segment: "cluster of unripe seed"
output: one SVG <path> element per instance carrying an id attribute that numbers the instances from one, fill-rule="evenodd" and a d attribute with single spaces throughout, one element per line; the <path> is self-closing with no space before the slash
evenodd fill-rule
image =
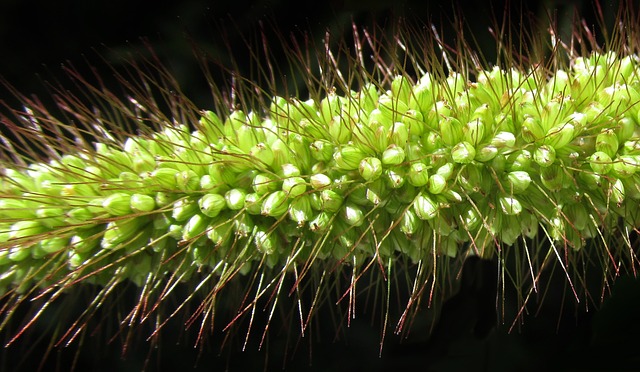
<path id="1" fill-rule="evenodd" d="M 465 243 L 481 253 L 496 244 L 509 245 L 543 231 L 550 240 L 579 250 L 589 238 L 597 237 L 599 229 L 617 226 L 640 227 L 640 171 L 640 64 L 637 57 L 609 53 L 571 60 L 571 68 L 554 72 L 505 70 L 477 71 L 475 81 L 453 72 L 445 80 L 426 74 L 415 83 L 405 76 L 396 77 L 386 92 L 372 83 L 344 96 L 331 92 L 321 101 L 275 98 L 266 112 L 235 111 L 223 120 L 213 112 L 204 112 L 199 122 L 170 126 L 151 136 L 128 138 L 121 148 L 97 142 L 94 150 L 67 154 L 51 161 L 35 163 L 24 170 L 4 163 L 0 187 L 0 289 L 28 290 L 81 277 L 81 273 L 96 272 L 83 279 L 103 284 L 115 277 L 142 284 L 149 272 L 176 273 L 185 281 L 195 269 L 222 270 L 230 264 L 243 273 L 259 262 L 272 267 L 331 258 L 356 266 L 373 258 L 385 264 L 401 254 L 415 261 L 442 254 L 454 256 Z M 188 266 L 174 257 L 187 255 Z"/>

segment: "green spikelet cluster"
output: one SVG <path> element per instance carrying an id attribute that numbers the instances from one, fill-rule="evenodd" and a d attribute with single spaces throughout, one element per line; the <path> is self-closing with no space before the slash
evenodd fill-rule
<path id="1" fill-rule="evenodd" d="M 346 96 L 330 93 L 320 101 L 274 98 L 268 113 L 235 111 L 223 120 L 213 112 L 205 112 L 193 132 L 185 125 L 169 126 L 148 137 L 130 137 L 121 148 L 97 142 L 93 153 L 67 154 L 58 159 L 17 169 L 5 163 L 0 190 L 0 265 L 2 290 L 25 291 L 71 280 L 86 266 L 119 262 L 86 279 L 105 285 L 114 278 L 142 284 L 151 269 L 186 277 L 200 267 L 221 271 L 230 264 L 245 273 L 254 261 L 265 261 L 269 267 L 286 267 L 292 263 L 330 258 L 357 265 L 376 258 L 385 263 L 401 254 L 417 262 L 438 254 L 454 256 L 465 242 L 481 253 L 495 242 L 511 245 L 523 236 L 533 238 L 541 228 L 552 240 L 578 250 L 603 227 L 623 226 L 632 230 L 640 225 L 638 202 L 640 198 L 640 93 L 640 65 L 636 57 L 610 53 L 575 59 L 569 71 L 559 70 L 547 78 L 534 72 L 495 69 L 479 72 L 474 83 L 455 73 L 440 81 L 427 73 L 416 82 L 398 75 L 385 92 L 371 84 Z M 185 260 L 172 260 L 160 265 L 158 258 L 163 251 L 188 256 L 189 265 L 172 265 Z"/>

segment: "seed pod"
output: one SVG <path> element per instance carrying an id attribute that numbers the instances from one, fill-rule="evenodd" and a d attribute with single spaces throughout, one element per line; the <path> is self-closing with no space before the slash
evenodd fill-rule
<path id="1" fill-rule="evenodd" d="M 256 144 L 249 149 L 248 154 L 261 163 L 268 167 L 272 166 L 274 161 L 274 155 L 271 149 L 265 143 L 261 142 Z"/>
<path id="2" fill-rule="evenodd" d="M 596 174 L 605 175 L 611 170 L 613 166 L 611 157 L 606 153 L 601 151 L 597 151 L 590 156 L 588 160 L 591 168 Z"/>
<path id="3" fill-rule="evenodd" d="M 36 215 L 42 225 L 46 226 L 48 228 L 54 228 L 62 226 L 65 224 L 65 218 L 64 209 L 60 208 L 45 206 L 43 205 L 36 210 Z"/>
<path id="4" fill-rule="evenodd" d="M 412 163 L 407 174 L 408 182 L 412 185 L 416 187 L 420 187 L 425 185 L 428 183 L 429 177 L 427 166 L 424 163 L 418 162 Z"/>
<path id="5" fill-rule="evenodd" d="M 563 123 L 553 127 L 548 131 L 546 136 L 543 141 L 544 144 L 548 145 L 552 148 L 556 149 L 560 149 L 570 143 L 575 137 L 575 129 L 573 125 L 569 123 Z"/>
<path id="6" fill-rule="evenodd" d="M 448 116 L 441 120 L 440 121 L 440 134 L 443 143 L 447 146 L 453 146 L 457 144 L 462 140 L 463 136 L 462 130 L 463 126 L 458 119 Z"/>
<path id="7" fill-rule="evenodd" d="M 309 222 L 309 229 L 313 232 L 321 234 L 325 233 L 331 225 L 333 218 L 333 214 L 324 211 L 319 213 Z"/>
<path id="8" fill-rule="evenodd" d="M 130 207 L 132 211 L 137 212 L 149 212 L 155 210 L 156 204 L 154 198 L 148 195 L 140 194 L 132 194 L 130 200 Z"/>
<path id="9" fill-rule="evenodd" d="M 513 133 L 504 131 L 500 131 L 492 139 L 490 143 L 493 147 L 494 146 L 499 149 L 506 148 L 511 148 L 515 146 L 516 139 Z"/>
<path id="10" fill-rule="evenodd" d="M 436 217 L 438 213 L 438 207 L 436 203 L 429 197 L 426 194 L 422 193 L 415 197 L 413 204 L 413 208 L 418 218 L 422 220 L 430 220 Z"/>
<path id="11" fill-rule="evenodd" d="M 495 158 L 498 154 L 498 148 L 492 145 L 485 145 L 487 146 L 482 146 L 476 153 L 475 160 L 481 162 L 486 162 L 490 161 Z"/>
<path id="12" fill-rule="evenodd" d="M 447 182 L 445 178 L 441 175 L 436 173 L 430 176 L 428 185 L 430 194 L 439 194 L 443 192 L 446 188 L 447 186 Z"/>
<path id="13" fill-rule="evenodd" d="M 320 194 L 322 206 L 322 210 L 327 212 L 334 213 L 338 211 L 341 208 L 344 198 L 333 190 L 323 189 Z"/>
<path id="14" fill-rule="evenodd" d="M 311 156 L 318 161 L 327 162 L 331 160 L 333 156 L 334 152 L 334 147 L 329 141 L 323 140 L 315 140 L 310 146 Z"/>
<path id="15" fill-rule="evenodd" d="M 252 185 L 255 192 L 259 195 L 263 195 L 277 190 L 279 186 L 278 187 L 278 182 L 271 174 L 265 173 L 261 173 L 256 175 L 253 181 Z"/>
<path id="16" fill-rule="evenodd" d="M 522 171 L 512 171 L 507 174 L 507 178 L 509 185 L 509 191 L 516 194 L 524 191 L 530 186 L 531 180 L 529 173 Z"/>
<path id="17" fill-rule="evenodd" d="M 609 193 L 610 195 L 611 202 L 613 203 L 619 207 L 621 207 L 624 201 L 625 197 L 625 190 L 624 185 L 620 179 L 617 179 L 610 187 Z"/>
<path id="18" fill-rule="evenodd" d="M 275 191 L 267 196 L 264 200 L 261 209 L 261 213 L 266 216 L 279 217 L 286 213 L 288 209 L 289 205 L 287 198 L 287 194 L 283 191 Z"/>
<path id="19" fill-rule="evenodd" d="M 475 119 L 466 123 L 466 124 L 463 128 L 463 140 L 475 146 L 483 142 L 485 135 L 485 125 L 483 121 L 479 119 Z"/>
<path id="20" fill-rule="evenodd" d="M 209 225 L 210 220 L 204 216 L 198 213 L 194 214 L 185 225 L 182 232 L 182 239 L 185 241 L 190 241 L 202 235 L 205 231 Z"/>
<path id="21" fill-rule="evenodd" d="M 358 170 L 361 177 L 367 181 L 373 181 L 379 178 L 382 174 L 382 163 L 379 158 L 373 157 L 365 157 L 360 163 Z M 317 187 L 313 187 L 317 189 Z"/>
<path id="22" fill-rule="evenodd" d="M 301 195 L 305 193 L 307 186 L 305 180 L 301 177 L 291 177 L 284 179 L 282 189 L 290 198 L 294 198 Z"/>
<path id="23" fill-rule="evenodd" d="M 621 155 L 614 160 L 612 170 L 612 174 L 614 177 L 623 179 L 631 176 L 636 173 L 637 170 L 640 169 L 640 156 L 636 155 Z"/>
<path id="24" fill-rule="evenodd" d="M 548 167 L 552 165 L 555 161 L 556 157 L 556 152 L 554 148 L 548 145 L 541 145 L 534 151 L 533 158 L 536 163 L 542 167 Z"/>
<path id="25" fill-rule="evenodd" d="M 552 191 L 558 191 L 565 187 L 565 175 L 563 170 L 559 165 L 554 165 L 544 168 L 540 168 L 540 180 L 543 185 L 548 189 Z"/>
<path id="26" fill-rule="evenodd" d="M 243 208 L 245 203 L 246 191 L 242 190 L 243 189 L 234 188 L 225 193 L 224 199 L 226 203 L 227 208 L 231 210 L 239 210 Z M 216 217 L 212 216 L 206 215 L 210 217 Z"/>
<path id="27" fill-rule="evenodd" d="M 509 216 L 514 216 L 520 214 L 522 211 L 522 206 L 519 200 L 513 197 L 504 196 L 499 198 L 499 202 L 501 209 L 503 213 Z"/>
<path id="28" fill-rule="evenodd" d="M 527 150 L 520 150 L 515 152 L 507 158 L 507 165 L 508 163 L 507 169 L 511 171 L 527 171 L 531 170 L 531 157 L 532 159 L 531 153 Z"/>
<path id="29" fill-rule="evenodd" d="M 244 207 L 246 212 L 252 215 L 256 215 L 261 214 L 261 208 L 262 202 L 261 197 L 256 193 L 249 193 L 245 195 L 244 203 Z"/>
<path id="30" fill-rule="evenodd" d="M 403 148 L 394 144 L 390 146 L 383 152 L 381 160 L 383 164 L 388 165 L 398 165 L 405 161 L 405 153 Z"/>
<path id="31" fill-rule="evenodd" d="M 413 209 L 410 208 L 402 213 L 400 224 L 400 230 L 410 239 L 417 231 L 420 225 L 416 214 Z"/>
<path id="32" fill-rule="evenodd" d="M 189 198 L 185 198 L 179 200 L 174 203 L 172 210 L 172 216 L 177 222 L 185 221 L 191 218 L 198 211 L 199 207 L 198 203 L 196 203 L 194 199 Z"/>
<path id="33" fill-rule="evenodd" d="M 309 221 L 312 216 L 311 199 L 310 195 L 301 195 L 291 202 L 289 210 L 289 216 L 292 221 L 296 222 L 299 227 L 305 224 L 305 222 Z"/>
<path id="34" fill-rule="evenodd" d="M 455 163 L 465 164 L 469 163 L 473 161 L 476 155 L 476 151 L 473 145 L 468 142 L 464 141 L 457 144 L 451 149 L 451 153 L 452 159 Z"/>
<path id="35" fill-rule="evenodd" d="M 605 153 L 611 158 L 615 157 L 618 150 L 619 143 L 618 138 L 614 131 L 611 129 L 603 129 L 596 138 L 596 144 L 595 142 L 596 151 Z"/>
<path id="36" fill-rule="evenodd" d="M 224 245 L 230 241 L 233 230 L 232 231 L 233 226 L 230 219 L 224 223 L 218 224 L 211 223 L 212 228 L 207 231 L 207 238 L 212 241 L 215 247 L 218 247 Z"/>
<path id="37" fill-rule="evenodd" d="M 350 145 L 345 145 L 341 149 L 334 153 L 333 157 L 336 163 L 336 166 L 341 170 L 353 170 L 358 169 L 360 162 L 364 159 L 366 155 L 358 148 Z"/>
<path id="38" fill-rule="evenodd" d="M 357 227 L 362 225 L 364 222 L 364 218 L 365 214 L 363 210 L 358 206 L 356 204 L 347 202 L 342 210 L 341 215 L 343 219 L 348 225 Z"/>
<path id="39" fill-rule="evenodd" d="M 108 223 L 101 242 L 100 243 L 101 247 L 105 249 L 124 248 L 123 242 L 124 243 L 135 236 L 133 235 L 140 233 L 143 229 L 143 224 L 141 220 L 137 218 L 130 219 L 125 219 L 113 221 Z"/>
<path id="40" fill-rule="evenodd" d="M 124 193 L 114 193 L 105 199 L 102 203 L 102 205 L 109 214 L 113 216 L 124 216 L 132 213 L 131 204 L 131 195 Z"/>
<path id="41" fill-rule="evenodd" d="M 262 228 L 258 228 L 255 232 L 254 237 L 254 242 L 258 251 L 264 254 L 271 255 L 275 253 L 277 248 L 277 244 L 275 236 L 270 232 L 267 231 Z"/>
<path id="42" fill-rule="evenodd" d="M 171 168 L 159 168 L 149 174 L 148 180 L 149 180 L 151 184 L 156 185 L 162 190 L 177 190 L 177 176 L 178 170 Z"/>

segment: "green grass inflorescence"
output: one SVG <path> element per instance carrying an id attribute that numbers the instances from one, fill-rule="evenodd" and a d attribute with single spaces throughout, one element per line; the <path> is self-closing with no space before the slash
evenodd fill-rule
<path id="1" fill-rule="evenodd" d="M 386 279 L 398 263 L 420 266 L 414 297 L 418 297 L 431 278 L 452 274 L 438 267 L 447 257 L 508 255 L 511 248 L 525 252 L 531 277 L 550 260 L 558 260 L 570 281 L 573 261 L 586 247 L 602 250 L 603 265 L 637 267 L 636 248 L 627 237 L 640 226 L 640 62 L 637 55 L 604 50 L 578 56 L 569 52 L 566 67 L 493 68 L 470 71 L 424 71 L 416 78 L 400 72 L 387 74 L 379 82 L 368 73 L 357 91 L 324 87 L 324 95 L 312 99 L 273 97 L 263 109 L 234 108 L 227 114 L 204 111 L 181 117 L 160 118 L 142 101 L 134 102 L 139 111 L 122 108 L 122 116 L 155 123 L 137 135 L 113 124 L 87 123 L 74 127 L 25 104 L 23 128 L 9 121 L 18 138 L 5 141 L 0 188 L 0 295 L 14 305 L 43 295 L 52 301 L 82 283 L 99 284 L 103 298 L 120 282 L 131 281 L 141 288 L 140 298 L 163 302 L 177 282 L 211 283 L 205 304 L 195 311 L 206 318 L 215 306 L 217 292 L 240 274 L 257 278 L 255 299 L 281 290 L 281 278 L 292 275 L 299 284 L 313 271 L 347 268 L 352 281 L 345 295 L 355 296 L 357 280 L 367 271 L 380 270 L 376 275 Z M 20 155 L 20 147 L 30 140 L 44 157 Z M 300 310 L 302 324 L 315 309 L 315 302 Z M 75 135 L 76 151 L 56 142 Z M 536 241 L 546 241 L 552 247 L 540 258 Z M 251 311 L 252 301 L 245 302 L 240 313 Z M 88 145 L 87 134 L 95 137 L 95 144 Z M 99 117 L 83 111 L 78 117 Z M 610 236 L 622 236 L 614 246 Z M 4 309 L 5 323 L 13 315 Z M 272 273 L 263 284 L 261 274 Z M 177 310 L 192 300 L 186 297 Z"/>

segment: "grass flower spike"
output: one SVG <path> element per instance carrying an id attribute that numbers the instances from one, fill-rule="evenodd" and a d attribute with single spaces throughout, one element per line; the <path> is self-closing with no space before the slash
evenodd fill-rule
<path id="1" fill-rule="evenodd" d="M 333 288 L 349 305 L 349 318 L 362 289 L 355 285 L 365 273 L 382 280 L 386 307 L 400 272 L 412 273 L 406 309 L 396 331 L 402 331 L 406 317 L 416 313 L 424 293 L 446 293 L 444 283 L 456 276 L 452 268 L 465 256 L 498 257 L 501 263 L 514 256 L 528 269 L 524 275 L 502 273 L 501 281 L 535 289 L 537 272 L 552 263 L 560 264 L 572 289 L 578 285 L 587 249 L 599 251 L 603 266 L 633 271 L 638 267 L 637 248 L 628 237 L 640 227 L 640 65 L 636 49 L 593 48 L 583 54 L 566 45 L 586 46 L 590 35 L 574 35 L 571 43 L 556 45 L 552 58 L 565 64 L 515 64 L 481 68 L 471 50 L 457 54 L 444 51 L 419 64 L 418 53 L 405 51 L 406 39 L 378 45 L 366 31 L 354 31 L 356 45 L 368 43 L 375 58 L 382 47 L 411 62 L 404 66 L 378 61 L 373 71 L 366 71 L 364 60 L 342 51 L 354 70 L 345 78 L 328 43 L 320 63 L 332 66 L 323 72 L 332 83 L 309 88 L 309 97 L 268 96 L 266 104 L 250 106 L 265 95 L 249 96 L 223 108 L 207 112 L 191 106 L 164 68 L 135 66 L 136 82 L 118 74 L 130 97 L 127 103 L 69 71 L 85 87 L 94 107 L 69 94 L 56 95 L 63 116 L 55 116 L 35 101 L 22 96 L 24 110 L 14 110 L 15 119 L 1 119 L 11 134 L 3 135 L 0 188 L 0 294 L 3 298 L 1 328 L 12 322 L 13 309 L 32 300 L 44 309 L 84 284 L 100 288 L 86 311 L 60 331 L 57 344 L 73 342 L 93 313 L 125 282 L 138 286 L 138 298 L 120 324 L 131 326 L 151 321 L 157 335 L 167 321 L 193 304 L 188 325 L 200 319 L 200 335 L 213 326 L 217 303 L 234 280 L 250 282 L 230 324 L 250 314 L 265 300 L 272 314 L 282 296 L 293 296 L 303 335 L 326 293 L 326 276 L 348 277 L 349 285 Z M 191 293 L 175 303 L 166 300 L 178 284 L 190 287 Z M 41 312 L 35 312 L 14 335 L 26 332 Z M 159 92 L 171 110 L 155 100 Z M 527 302 L 527 290 L 521 293 L 520 306 Z M 167 314 L 159 306 L 175 306 Z M 577 302 L 584 295 L 574 288 Z"/>

